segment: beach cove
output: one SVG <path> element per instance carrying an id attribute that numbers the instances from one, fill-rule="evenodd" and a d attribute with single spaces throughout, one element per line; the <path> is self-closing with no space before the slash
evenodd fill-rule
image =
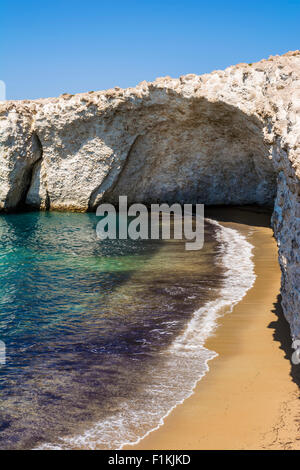
<path id="1" fill-rule="evenodd" d="M 291 366 L 290 358 L 293 351 L 290 347 L 288 322 L 284 319 L 280 306 L 280 270 L 277 259 L 277 247 L 269 223 L 271 218 L 268 214 L 232 209 L 207 210 L 210 217 L 215 217 L 224 226 L 234 228 L 246 236 L 248 241 L 254 245 L 254 259 L 256 279 L 254 285 L 242 300 L 236 305 L 231 313 L 220 318 L 218 328 L 205 344 L 207 348 L 217 352 L 218 356 L 209 363 L 209 371 L 198 383 L 193 395 L 177 408 L 164 420 L 164 424 L 134 446 L 126 446 L 130 449 L 300 449 L 300 432 L 299 425 L 300 415 L 299 392 L 300 373 L 296 366 Z"/>

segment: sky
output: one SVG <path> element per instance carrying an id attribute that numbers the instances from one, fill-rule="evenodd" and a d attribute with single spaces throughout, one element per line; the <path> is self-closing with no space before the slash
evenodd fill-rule
<path id="1" fill-rule="evenodd" d="M 6 83 L 6 99 L 31 99 L 110 88 L 116 86 L 125 87 L 134 86 L 143 80 L 151 81 L 160 76 L 176 77 L 189 73 L 201 74 L 242 62 L 251 63 L 275 54 L 281 54 L 291 50 L 300 49 L 300 0 L 223 1 L 165 0 L 138 1 L 66 0 L 39 1 L 31 0 L 0 0 L 0 79 Z"/>

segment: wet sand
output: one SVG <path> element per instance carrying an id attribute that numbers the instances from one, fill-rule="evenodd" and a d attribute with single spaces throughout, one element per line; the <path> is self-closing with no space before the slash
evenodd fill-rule
<path id="1" fill-rule="evenodd" d="M 300 366 L 291 366 L 290 359 L 292 352 L 290 345 L 289 327 L 283 316 L 280 306 L 280 270 L 277 260 L 277 249 L 267 214 L 227 208 L 225 212 L 220 209 L 213 209 L 205 214 L 209 217 L 214 217 L 226 226 L 235 228 L 245 235 L 254 246 L 254 254 L 255 272 L 257 276 L 255 283 L 240 303 L 235 306 L 233 312 L 220 318 L 219 325 L 214 336 L 207 341 L 206 346 L 220 355 L 209 363 L 210 370 L 198 384 L 193 395 L 180 405 L 166 418 L 163 426 L 151 433 L 137 445 L 125 448 L 146 449 L 300 449 L 300 402 L 299 398 Z"/>

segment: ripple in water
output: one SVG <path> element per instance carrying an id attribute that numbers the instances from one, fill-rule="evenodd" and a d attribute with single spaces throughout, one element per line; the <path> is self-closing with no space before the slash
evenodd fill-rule
<path id="1" fill-rule="evenodd" d="M 95 227 L 98 220 L 94 214 L 26 213 L 0 216 L 1 247 L 0 252 L 0 339 L 6 342 L 7 364 L 0 369 L 0 383 L 1 403 L 0 413 L 1 449 L 52 448 L 118 448 L 127 442 L 134 442 L 161 423 L 163 416 L 191 393 L 194 383 L 207 371 L 207 361 L 216 354 L 202 347 L 205 336 L 214 327 L 216 314 L 208 316 L 207 306 L 216 313 L 220 292 L 225 299 L 224 283 L 228 274 L 222 266 L 224 243 L 216 224 L 206 223 L 204 249 L 197 252 L 184 251 L 184 242 L 171 240 L 167 242 L 119 240 L 101 242 L 96 238 Z M 197 338 L 191 338 L 189 326 L 197 320 Z"/>

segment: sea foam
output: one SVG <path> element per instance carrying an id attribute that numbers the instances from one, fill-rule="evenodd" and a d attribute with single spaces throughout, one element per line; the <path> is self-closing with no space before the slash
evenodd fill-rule
<path id="1" fill-rule="evenodd" d="M 162 352 L 157 366 L 148 371 L 143 386 L 143 393 L 137 393 L 136 398 L 125 401 L 122 408 L 78 435 L 61 439 L 57 443 L 43 444 L 37 449 L 121 449 L 127 445 L 137 443 L 164 424 L 165 418 L 170 414 L 172 410 L 193 394 L 197 384 L 209 370 L 208 362 L 218 354 L 204 347 L 205 342 L 214 332 L 217 327 L 219 317 L 231 311 L 253 285 L 255 280 L 254 265 L 252 259 L 252 246 L 241 233 L 234 229 L 226 227 L 211 219 L 205 219 L 210 223 L 217 226 L 216 237 L 221 247 L 220 258 L 225 274 L 225 279 L 217 299 L 209 302 L 195 312 L 184 330 L 167 349 Z"/>

